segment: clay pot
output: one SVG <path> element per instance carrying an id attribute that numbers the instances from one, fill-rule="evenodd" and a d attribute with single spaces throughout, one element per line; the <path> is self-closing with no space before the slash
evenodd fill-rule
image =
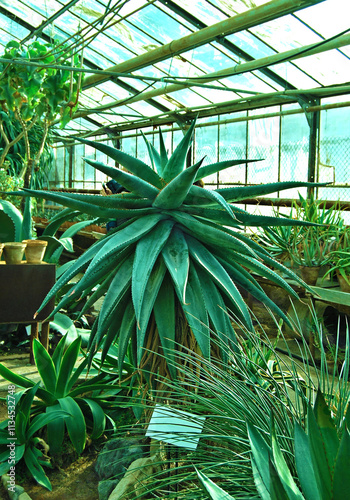
<path id="1" fill-rule="evenodd" d="M 23 240 L 23 243 L 26 243 L 25 253 L 26 259 L 27 264 L 38 264 L 42 263 L 48 242 L 47 241 L 34 239 L 35 240 Z"/>
<path id="2" fill-rule="evenodd" d="M 300 272 L 302 278 L 305 282 L 306 283 L 311 286 L 315 286 L 316 285 L 320 270 L 320 266 L 315 266 L 311 267 L 305 266 L 299 266 Z"/>
<path id="3" fill-rule="evenodd" d="M 26 247 L 26 243 L 20 242 L 6 242 L 5 241 L 3 250 L 5 263 L 8 264 L 21 264 L 22 262 L 23 257 L 25 248 Z"/>
<path id="4" fill-rule="evenodd" d="M 337 277 L 341 291 L 343 292 L 350 293 L 350 284 L 349 286 L 350 280 L 350 276 L 347 277 L 349 282 L 349 284 L 345 279 L 340 273 L 338 269 L 336 271 Z"/>

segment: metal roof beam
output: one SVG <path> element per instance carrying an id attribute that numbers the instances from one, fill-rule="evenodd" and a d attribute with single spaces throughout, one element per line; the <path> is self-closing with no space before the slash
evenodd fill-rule
<path id="1" fill-rule="evenodd" d="M 350 33 L 328 41 L 324 41 L 270 56 L 240 64 L 233 67 L 218 71 L 207 75 L 199 80 L 202 83 L 204 83 L 260 69 L 262 67 L 279 63 L 283 61 L 305 57 L 350 44 Z M 128 104 L 142 100 L 150 99 L 159 96 L 171 93 L 183 89 L 184 87 L 188 88 L 196 85 L 196 80 L 188 79 L 178 84 L 174 84 L 163 87 L 139 94 L 138 96 L 132 97 L 128 100 Z M 109 103 L 94 109 L 94 113 L 122 105 L 124 100 Z M 74 117 L 86 116 L 90 111 L 76 113 Z M 288 90 L 284 93 L 292 92 L 292 90 Z M 301 90 L 296 92 L 302 94 Z"/>
<path id="2" fill-rule="evenodd" d="M 323 2 L 325 0 L 272 0 L 272 1 L 234 16 L 179 39 L 173 41 L 167 44 L 146 53 L 123 62 L 109 69 L 108 71 L 125 72 L 131 72 L 161 61 L 210 42 L 214 40 L 219 36 L 225 36 L 263 23 L 291 13 L 309 6 Z M 95 75 L 86 78 L 83 83 L 83 88 L 94 86 L 98 83 L 111 79 L 110 75 L 103 77 L 103 75 Z"/>

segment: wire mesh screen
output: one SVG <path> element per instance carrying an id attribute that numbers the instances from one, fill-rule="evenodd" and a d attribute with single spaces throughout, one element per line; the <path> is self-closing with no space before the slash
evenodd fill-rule
<path id="1" fill-rule="evenodd" d="M 309 157 L 309 126 L 304 113 L 300 113 L 295 104 L 272 109 L 277 114 L 271 117 L 271 109 L 223 115 L 209 119 L 198 120 L 192 149 L 192 161 L 198 161 L 203 158 L 203 165 L 232 159 L 242 159 L 241 163 L 204 179 L 207 186 L 213 189 L 220 186 L 230 186 L 240 184 L 252 184 L 282 181 L 307 181 Z M 331 187 L 319 188 L 317 195 L 321 199 L 350 201 L 349 163 L 350 157 L 349 108 L 321 111 L 319 142 L 317 152 L 317 167 L 314 178 L 318 181 L 335 183 Z M 83 156 L 113 165 L 113 161 L 88 146 L 78 145 L 74 147 L 61 147 L 56 150 L 56 167 L 50 171 L 50 186 L 80 189 L 101 189 L 102 183 L 106 181 L 105 176 L 92 168 L 83 161 Z M 123 151 L 150 164 L 147 148 L 141 133 L 126 132 L 120 141 L 120 146 Z M 163 135 L 169 156 L 183 137 L 183 131 L 176 126 L 165 127 Z M 292 189 L 279 193 L 273 193 L 268 197 L 298 198 L 298 192 L 306 197 L 306 189 Z M 149 141 L 158 149 L 159 145 L 159 130 L 143 129 Z M 268 111 L 270 116 L 263 118 L 264 111 Z M 247 164 L 246 159 L 257 160 Z M 112 145 L 111 140 L 105 143 Z"/>

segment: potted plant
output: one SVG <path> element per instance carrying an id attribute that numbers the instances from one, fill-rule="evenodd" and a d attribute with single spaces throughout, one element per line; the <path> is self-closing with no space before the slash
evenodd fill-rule
<path id="1" fill-rule="evenodd" d="M 344 224 L 344 220 L 342 223 L 338 226 L 337 230 L 334 234 L 333 240 L 330 246 L 331 251 L 329 252 L 330 268 L 326 274 L 332 274 L 335 270 L 341 290 L 345 292 L 350 292 L 350 228 Z"/>
<path id="2" fill-rule="evenodd" d="M 311 223 L 294 220 L 253 215 L 234 206 L 232 202 L 293 187 L 306 186 L 301 182 L 285 182 L 211 190 L 194 185 L 199 180 L 218 171 L 248 160 L 231 160 L 203 166 L 201 161 L 186 169 L 186 160 L 195 126 L 193 122 L 171 157 L 168 157 L 160 132 L 160 153 L 146 140 L 152 167 L 110 146 L 83 139 L 79 140 L 102 151 L 128 170 L 126 171 L 87 159 L 88 163 L 123 185 L 129 192 L 109 196 L 85 195 L 23 189 L 23 196 L 36 196 L 57 202 L 70 208 L 98 217 L 124 220 L 121 224 L 95 243 L 79 257 L 59 279 L 46 298 L 41 307 L 75 276 L 79 277 L 57 306 L 56 310 L 90 292 L 93 302 L 104 295 L 104 302 L 93 327 L 88 348 L 91 356 L 104 344 L 101 359 L 102 363 L 112 343 L 118 341 L 118 360 L 121 371 L 125 357 L 135 366 L 135 376 L 131 381 L 135 388 L 135 377 L 147 377 L 149 387 L 156 382 L 158 373 L 175 378 L 174 359 L 176 350 L 195 349 L 205 358 L 209 358 L 211 351 L 210 329 L 222 334 L 221 356 L 225 358 L 227 340 L 235 346 L 237 341 L 234 328 L 229 318 L 228 309 L 249 331 L 253 330 L 252 320 L 247 306 L 237 288 L 241 287 L 266 304 L 289 323 L 288 318 L 266 295 L 248 270 L 252 270 L 279 284 L 297 298 L 297 295 L 281 276 L 265 265 L 273 265 L 304 286 L 304 282 L 291 271 L 272 259 L 262 247 L 243 234 L 243 226 L 298 225 Z"/>

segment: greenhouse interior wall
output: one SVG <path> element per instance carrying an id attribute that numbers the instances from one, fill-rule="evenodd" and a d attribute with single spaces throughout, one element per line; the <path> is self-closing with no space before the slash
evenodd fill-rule
<path id="1" fill-rule="evenodd" d="M 193 163 L 204 157 L 203 165 L 231 159 L 256 159 L 260 161 L 235 166 L 206 178 L 205 186 L 214 188 L 282 181 L 307 181 L 310 174 L 315 181 L 322 183 L 332 183 L 331 186 L 316 188 L 315 195 L 318 199 L 326 201 L 341 201 L 346 222 L 350 222 L 350 207 L 346 204 L 350 201 L 349 164 L 350 147 L 349 126 L 349 108 L 344 106 L 345 96 L 340 96 L 321 100 L 318 116 L 318 131 L 316 140 L 314 172 L 309 172 L 310 127 L 306 114 L 299 104 L 292 104 L 219 115 L 198 119 L 195 132 L 194 145 L 191 151 Z M 55 163 L 50 172 L 50 187 L 88 191 L 100 191 L 107 179 L 105 175 L 84 162 L 84 157 L 107 163 L 112 160 L 90 146 L 75 143 L 63 144 L 57 143 L 54 148 L 55 152 Z M 159 143 L 159 127 L 150 127 L 137 130 L 124 132 L 112 138 L 104 136 L 88 137 L 93 140 L 102 141 L 144 161 L 149 164 L 150 160 L 142 133 L 157 147 Z M 167 151 L 172 153 L 184 134 L 177 124 L 161 127 Z M 283 191 L 284 206 L 290 206 L 290 201 L 298 198 L 298 193 L 306 197 L 306 188 Z M 273 200 L 269 205 L 255 204 L 254 200 L 244 208 L 262 214 L 272 213 Z M 276 193 L 268 199 L 276 199 L 280 195 Z"/>

